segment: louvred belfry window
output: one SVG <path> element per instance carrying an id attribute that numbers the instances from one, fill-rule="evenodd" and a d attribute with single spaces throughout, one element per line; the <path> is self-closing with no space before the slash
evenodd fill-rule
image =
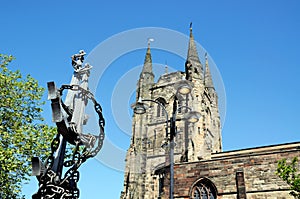
<path id="1" fill-rule="evenodd" d="M 157 105 L 157 117 L 164 117 L 165 116 L 165 112 L 161 106 L 159 105 Z M 165 107 L 166 106 L 166 102 L 165 99 L 161 98 L 159 98 L 155 100 L 161 104 L 161 105 Z"/>

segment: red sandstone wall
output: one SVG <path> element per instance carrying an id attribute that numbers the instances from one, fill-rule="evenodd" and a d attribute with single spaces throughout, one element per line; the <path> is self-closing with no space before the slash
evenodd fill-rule
<path id="1" fill-rule="evenodd" d="M 278 160 L 285 158 L 290 159 L 296 156 L 300 158 L 300 142 L 298 147 L 288 147 L 290 146 L 275 148 L 263 148 L 260 150 L 254 149 L 246 153 L 241 150 L 242 153 L 237 152 L 231 153 L 232 152 L 220 153 L 212 156 L 212 160 L 189 163 L 175 164 L 174 171 L 174 198 L 190 198 L 190 192 L 193 185 L 196 181 L 202 178 L 208 178 L 216 186 L 218 198 L 227 199 L 227 198 L 237 199 L 236 172 L 242 169 L 244 173 L 245 186 L 247 199 L 251 198 L 255 199 L 266 198 L 270 199 L 275 198 L 294 198 L 288 195 L 289 192 L 287 184 L 279 179 L 275 173 Z M 164 198 L 168 198 L 169 193 L 168 190 L 169 185 L 168 174 L 165 180 Z"/>

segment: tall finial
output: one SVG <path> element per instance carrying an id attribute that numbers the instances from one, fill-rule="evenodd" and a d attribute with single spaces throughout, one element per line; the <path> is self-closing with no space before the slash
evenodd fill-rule
<path id="1" fill-rule="evenodd" d="M 210 88 L 214 89 L 214 87 L 212 77 L 210 72 L 208 60 L 208 55 L 206 51 L 205 56 L 205 74 L 204 83 L 206 88 Z"/>
<path id="2" fill-rule="evenodd" d="M 190 30 L 192 30 L 192 22 L 190 22 Z"/>
<path id="3" fill-rule="evenodd" d="M 167 60 L 165 63 L 165 74 L 168 74 L 168 69 Z"/>
<path id="4" fill-rule="evenodd" d="M 207 75 L 206 73 L 210 73 L 209 69 L 208 56 L 206 51 L 205 53 L 205 77 L 208 78 L 206 77 Z M 211 74 L 208 74 L 209 75 Z"/>
<path id="5" fill-rule="evenodd" d="M 206 72 L 210 73 L 209 70 L 208 56 L 207 52 L 205 52 L 205 65 L 206 69 L 205 70 L 205 74 Z"/>

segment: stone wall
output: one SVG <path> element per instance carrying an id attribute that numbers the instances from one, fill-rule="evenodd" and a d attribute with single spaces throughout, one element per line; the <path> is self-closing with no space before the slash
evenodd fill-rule
<path id="1" fill-rule="evenodd" d="M 278 160 L 285 158 L 287 159 L 291 159 L 296 156 L 300 158 L 300 142 L 294 143 L 262 147 L 212 154 L 211 160 L 177 164 L 175 164 L 174 171 L 174 198 L 190 198 L 193 186 L 200 178 L 207 178 L 214 184 L 217 190 L 217 198 L 222 199 L 237 199 L 237 172 L 243 173 L 244 177 L 244 187 L 239 187 L 241 192 L 244 188 L 246 198 L 257 199 L 294 198 L 289 195 L 288 185 L 275 175 Z M 164 198 L 168 198 L 169 176 L 168 178 L 168 173 L 164 183 Z M 241 194 L 239 198 L 245 198 Z"/>

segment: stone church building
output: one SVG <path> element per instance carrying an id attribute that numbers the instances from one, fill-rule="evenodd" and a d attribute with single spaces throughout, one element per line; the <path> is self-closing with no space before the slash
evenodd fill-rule
<path id="1" fill-rule="evenodd" d="M 218 107 L 218 98 L 210 72 L 209 62 L 206 55 L 204 62 L 200 60 L 193 37 L 192 28 L 190 28 L 190 36 L 186 61 L 183 71 L 162 74 L 155 83 L 152 68 L 152 59 L 149 43 L 143 67 L 137 85 L 136 102 L 144 100 L 148 110 L 143 114 L 134 113 L 132 121 L 132 133 L 131 142 L 126 155 L 126 164 L 124 180 L 124 187 L 120 199 L 169 199 L 170 175 L 170 146 L 165 132 L 170 132 L 169 122 L 173 107 L 173 103 L 177 102 L 176 117 L 176 131 L 174 153 L 174 198 L 187 199 L 222 199 L 251 198 L 255 199 L 276 198 L 281 199 L 290 198 L 288 185 L 275 175 L 278 159 L 300 156 L 300 142 L 223 152 L 222 145 L 220 118 Z M 189 82 L 192 88 L 191 93 L 182 95 L 177 91 L 178 85 L 183 79 Z M 197 111 L 202 115 L 196 123 L 189 123 L 185 118 L 190 111 Z"/>

